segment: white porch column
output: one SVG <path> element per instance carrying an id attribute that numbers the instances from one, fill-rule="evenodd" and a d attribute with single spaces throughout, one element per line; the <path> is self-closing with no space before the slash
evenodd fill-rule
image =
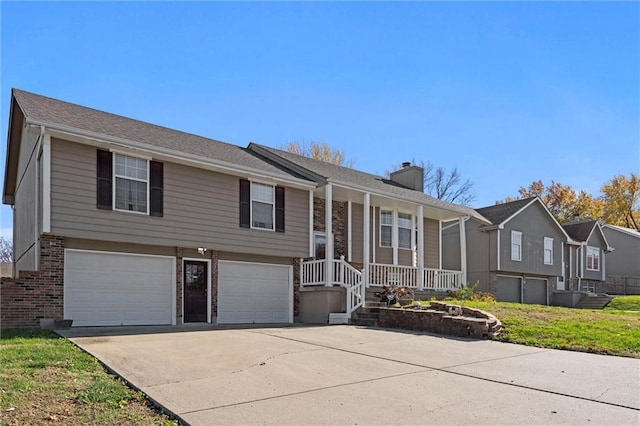
<path id="1" fill-rule="evenodd" d="M 368 192 L 364 194 L 363 211 L 363 268 L 364 272 L 362 277 L 366 288 L 369 286 L 369 281 L 368 283 L 369 275 L 370 251 L 370 237 L 371 233 L 370 224 L 370 195 Z"/>
<path id="2" fill-rule="evenodd" d="M 350 262 L 352 261 L 352 201 L 349 200 L 347 203 L 347 261 Z"/>
<path id="3" fill-rule="evenodd" d="M 325 257 L 326 267 L 325 286 L 330 287 L 332 284 L 333 273 L 332 266 L 333 268 L 334 246 L 332 227 L 332 185 L 328 183 L 325 187 L 325 226 L 326 236 Z"/>
<path id="4" fill-rule="evenodd" d="M 424 224 L 424 217 L 423 206 L 419 205 L 417 209 L 417 231 L 418 235 L 417 242 L 417 256 L 418 278 L 419 279 L 418 286 L 418 290 L 423 290 L 424 288 Z"/>
<path id="5" fill-rule="evenodd" d="M 466 257 L 467 253 L 466 246 L 466 241 L 465 222 L 463 217 L 460 217 L 459 220 L 460 246 L 460 254 L 462 277 L 462 285 L 466 285 L 467 281 L 467 262 Z"/>
<path id="6" fill-rule="evenodd" d="M 313 258 L 314 254 L 315 249 L 314 232 L 314 194 L 312 189 L 309 192 L 309 251 L 308 256 Z"/>

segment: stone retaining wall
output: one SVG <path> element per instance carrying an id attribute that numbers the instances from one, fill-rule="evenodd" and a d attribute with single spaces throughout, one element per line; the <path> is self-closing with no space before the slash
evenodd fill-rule
<path id="1" fill-rule="evenodd" d="M 380 308 L 379 327 L 398 328 L 410 330 L 430 332 L 458 337 L 489 338 L 497 334 L 502 327 L 500 321 L 494 316 L 478 309 L 450 305 L 442 302 L 431 302 L 430 306 L 398 308 Z"/>

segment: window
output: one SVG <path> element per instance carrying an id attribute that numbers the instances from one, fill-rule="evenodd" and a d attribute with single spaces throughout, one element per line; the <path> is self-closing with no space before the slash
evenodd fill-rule
<path id="1" fill-rule="evenodd" d="M 511 231 L 511 259 L 515 261 L 522 261 L 522 251 L 521 253 L 522 245 L 522 233 L 518 231 Z"/>
<path id="2" fill-rule="evenodd" d="M 587 246 L 587 270 L 599 271 L 600 267 L 599 266 L 600 262 L 599 261 L 599 257 L 600 253 L 599 248 Z"/>
<path id="3" fill-rule="evenodd" d="M 326 259 L 326 235 L 323 233 L 314 233 L 314 257 L 317 259 Z"/>
<path id="4" fill-rule="evenodd" d="M 147 213 L 148 179 L 148 161 L 146 160 L 120 154 L 115 154 L 114 170 L 115 186 L 115 202 L 114 206 L 116 210 L 123 210 Z"/>
<path id="5" fill-rule="evenodd" d="M 163 163 L 108 151 L 104 150 L 97 150 L 97 208 L 105 210 L 115 210 L 148 214 L 154 216 L 163 216 Z"/>
<path id="6" fill-rule="evenodd" d="M 544 237 L 544 264 L 551 265 L 553 265 L 553 238 L 548 237 Z"/>
<path id="7" fill-rule="evenodd" d="M 251 227 L 256 228 L 274 230 L 275 199 L 274 194 L 274 186 L 253 182 L 251 184 Z"/>
<path id="8" fill-rule="evenodd" d="M 412 240 L 413 222 L 411 214 L 403 213 L 398 213 L 398 247 L 405 249 L 412 249 Z"/>
<path id="9" fill-rule="evenodd" d="M 393 215 L 391 211 L 380 210 L 380 247 L 392 247 L 392 237 L 393 219 Z"/>
<path id="10" fill-rule="evenodd" d="M 240 227 L 247 228 L 274 230 L 277 232 L 285 232 L 285 191 L 284 187 L 276 186 L 249 181 L 244 179 L 240 179 L 239 204 L 239 217 Z"/>

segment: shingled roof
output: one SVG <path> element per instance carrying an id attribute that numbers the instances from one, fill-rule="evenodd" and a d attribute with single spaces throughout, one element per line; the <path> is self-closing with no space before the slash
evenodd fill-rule
<path id="1" fill-rule="evenodd" d="M 178 153 L 184 153 L 196 156 L 203 160 L 211 159 L 264 172 L 284 178 L 292 177 L 281 170 L 257 158 L 238 146 L 149 123 L 51 98 L 24 91 L 17 89 L 13 89 L 12 93 L 26 119 L 33 123 L 56 126 L 78 131 L 145 144 L 151 147 L 158 147 Z"/>
<path id="2" fill-rule="evenodd" d="M 581 242 L 587 241 L 594 227 L 596 226 L 597 222 L 596 220 L 585 220 L 581 221 L 578 221 L 565 224 L 562 225 L 567 233 L 573 240 Z"/>
<path id="3" fill-rule="evenodd" d="M 468 207 L 446 202 L 430 196 L 420 191 L 413 190 L 391 181 L 380 176 L 337 165 L 284 151 L 255 143 L 251 143 L 247 149 L 265 157 L 265 159 L 273 161 L 293 173 L 303 173 L 308 172 L 305 177 L 314 179 L 319 183 L 330 181 L 353 186 L 357 188 L 366 189 L 379 194 L 395 197 L 412 202 L 443 209 L 457 213 L 474 217 L 484 222 L 487 221 L 473 209 Z"/>
<path id="4" fill-rule="evenodd" d="M 476 211 L 492 223 L 492 224 L 497 225 L 501 224 L 511 217 L 516 213 L 536 199 L 536 196 L 531 198 L 528 198 L 505 203 L 498 204 L 482 208 L 476 209 Z"/>

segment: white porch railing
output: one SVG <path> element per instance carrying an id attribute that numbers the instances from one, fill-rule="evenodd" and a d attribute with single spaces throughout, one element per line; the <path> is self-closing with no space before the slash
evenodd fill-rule
<path id="1" fill-rule="evenodd" d="M 362 273 L 347 262 L 342 257 L 339 259 L 333 259 L 332 264 L 333 276 L 330 284 L 334 286 L 341 286 L 346 288 L 347 308 L 347 314 L 351 315 L 355 310 L 364 305 L 365 297 L 365 286 L 362 277 Z M 302 287 L 313 286 L 326 285 L 326 260 L 321 259 L 301 262 L 301 270 L 300 279 Z"/>
<path id="2" fill-rule="evenodd" d="M 369 283 L 370 286 L 386 286 L 390 285 L 406 287 L 416 289 L 420 289 L 419 283 L 420 279 L 419 269 L 414 267 L 382 264 L 370 264 Z M 464 284 L 462 280 L 463 275 L 461 271 L 435 269 L 433 268 L 424 268 L 424 273 L 422 289 L 429 290 L 451 290 L 461 288 Z"/>
<path id="3" fill-rule="evenodd" d="M 464 284 L 462 281 L 463 276 L 461 271 L 435 269 L 431 268 L 425 268 L 423 288 L 427 289 L 442 290 L 453 290 L 461 288 Z"/>

